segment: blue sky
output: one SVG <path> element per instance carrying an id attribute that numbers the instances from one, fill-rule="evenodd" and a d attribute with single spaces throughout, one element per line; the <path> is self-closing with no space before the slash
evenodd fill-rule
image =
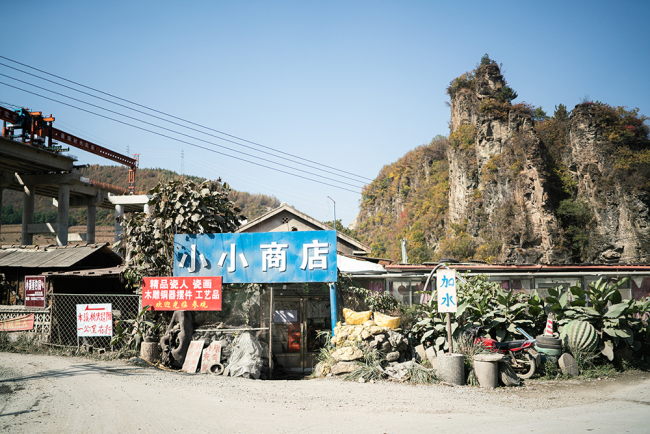
<path id="1" fill-rule="evenodd" d="M 336 214 L 346 225 L 357 215 L 361 186 L 374 178 L 382 167 L 439 134 L 447 135 L 450 116 L 445 88 L 453 78 L 474 68 L 484 53 L 503 65 L 506 81 L 520 94 L 518 99 L 551 111 L 561 102 L 571 109 L 584 97 L 630 108 L 639 107 L 641 114 L 650 115 L 650 85 L 648 81 L 650 34 L 647 30 L 650 1 L 494 2 L 284 1 L 110 2 L 0 2 L 2 48 L 0 55 L 149 107 L 317 163 L 320 171 L 271 156 L 270 150 L 240 141 L 252 150 L 121 108 L 46 82 L 0 65 L 0 73 L 179 131 L 183 136 L 161 131 L 185 141 L 271 166 L 273 161 L 296 166 L 297 170 L 273 166 L 341 187 L 345 190 L 281 173 L 128 127 L 0 84 L 0 101 L 54 114 L 55 126 L 122 153 L 140 153 L 140 167 L 161 167 L 180 172 L 183 149 L 185 173 L 213 179 L 221 177 L 237 190 L 273 195 L 320 220 L 333 220 L 332 199 L 336 201 Z M 100 111 L 1 76 L 3 82 L 92 110 Z M 113 164 L 75 148 L 71 149 L 81 163 Z M 35 72 L 2 58 L 0 63 Z M 258 155 L 258 161 L 239 152 Z M 235 148 L 230 152 L 213 144 Z"/>

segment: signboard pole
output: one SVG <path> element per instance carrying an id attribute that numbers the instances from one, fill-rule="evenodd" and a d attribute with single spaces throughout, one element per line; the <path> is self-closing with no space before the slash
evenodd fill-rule
<path id="1" fill-rule="evenodd" d="M 449 354 L 453 354 L 453 342 L 451 328 L 451 315 L 448 311 L 446 314 L 446 326 L 447 334 L 449 345 Z"/>
<path id="2" fill-rule="evenodd" d="M 338 317 L 337 296 L 337 289 L 335 283 L 330 283 L 330 296 L 331 318 L 331 332 L 332 332 L 331 336 L 334 337 L 334 331 L 337 324 Z"/>
<path id="3" fill-rule="evenodd" d="M 270 296 L 269 327 L 269 377 L 272 381 L 273 377 L 273 368 L 272 351 L 272 347 L 273 341 L 272 343 L 273 333 L 273 314 L 274 310 L 273 301 L 273 286 L 270 286 Z"/>

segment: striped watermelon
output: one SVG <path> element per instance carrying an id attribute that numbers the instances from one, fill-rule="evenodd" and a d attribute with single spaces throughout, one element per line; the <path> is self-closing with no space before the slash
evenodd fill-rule
<path id="1" fill-rule="evenodd" d="M 566 324 L 563 329 L 561 336 L 565 348 L 569 348 L 571 350 L 578 350 L 590 352 L 595 351 L 598 345 L 598 336 L 595 328 L 588 322 L 580 320 L 573 320 Z"/>

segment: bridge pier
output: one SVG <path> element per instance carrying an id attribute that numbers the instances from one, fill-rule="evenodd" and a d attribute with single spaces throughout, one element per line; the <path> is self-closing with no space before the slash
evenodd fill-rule
<path id="1" fill-rule="evenodd" d="M 59 189 L 58 196 L 58 209 L 57 222 L 58 224 L 56 236 L 56 240 L 57 246 L 66 246 L 68 243 L 69 216 L 70 200 L 70 184 L 59 184 L 58 189 Z"/>
<path id="2" fill-rule="evenodd" d="M 89 244 L 95 244 L 95 236 L 96 214 L 96 209 L 97 209 L 96 205 L 88 205 L 87 210 L 87 221 L 86 242 Z"/>
<path id="3" fill-rule="evenodd" d="M 33 244 L 33 234 L 29 230 L 29 225 L 34 223 L 35 192 L 35 185 L 33 184 L 23 185 L 23 199 L 22 224 L 21 245 L 29 245 Z"/>

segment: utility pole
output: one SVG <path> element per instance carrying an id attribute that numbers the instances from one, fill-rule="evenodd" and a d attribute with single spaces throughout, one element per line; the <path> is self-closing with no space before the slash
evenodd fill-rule
<path id="1" fill-rule="evenodd" d="M 181 149 L 181 179 L 185 178 L 184 177 L 184 149 Z"/>
<path id="2" fill-rule="evenodd" d="M 336 203 L 331 197 L 327 196 L 329 200 L 330 199 L 333 202 L 334 206 L 334 227 L 335 231 L 337 231 L 337 227 L 336 212 Z"/>

